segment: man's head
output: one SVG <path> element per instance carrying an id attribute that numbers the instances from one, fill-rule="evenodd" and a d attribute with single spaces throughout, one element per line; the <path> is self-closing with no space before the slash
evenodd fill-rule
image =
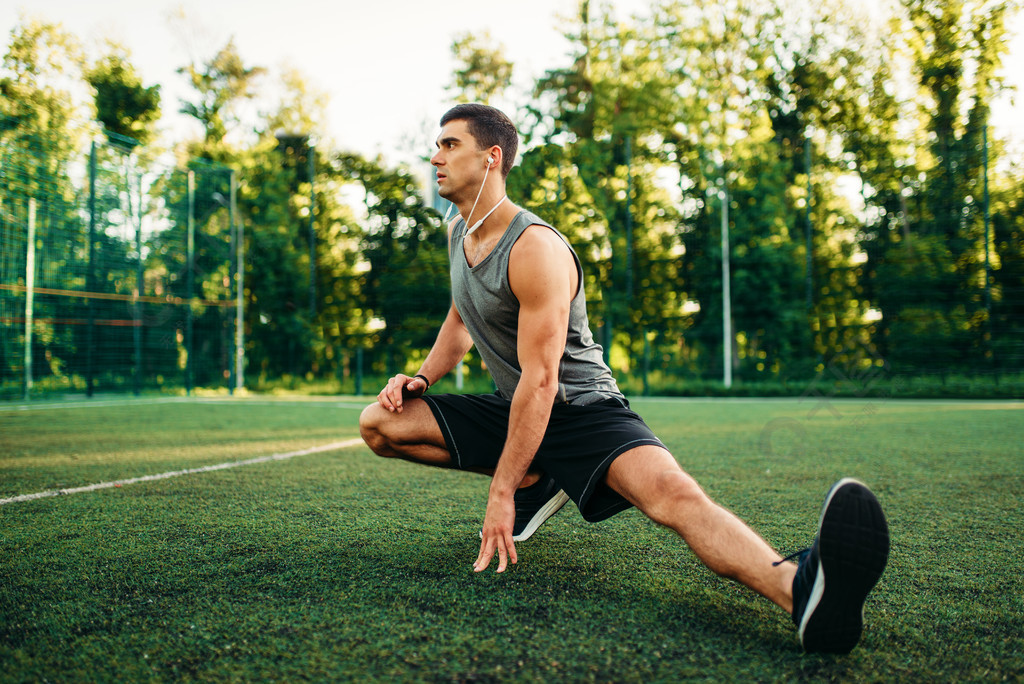
<path id="1" fill-rule="evenodd" d="M 441 117 L 440 124 L 442 128 L 449 122 L 458 120 L 465 121 L 469 132 L 475 139 L 480 149 L 485 149 L 495 146 L 501 147 L 502 153 L 501 174 L 506 179 L 515 161 L 518 145 L 518 134 L 515 126 L 509 118 L 498 109 L 483 104 L 461 104 L 452 108 Z"/>

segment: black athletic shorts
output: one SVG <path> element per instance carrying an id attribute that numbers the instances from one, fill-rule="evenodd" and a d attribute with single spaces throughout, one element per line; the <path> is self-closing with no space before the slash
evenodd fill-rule
<path id="1" fill-rule="evenodd" d="M 548 473 L 577 505 L 586 521 L 598 522 L 632 506 L 629 502 L 603 482 L 604 476 L 613 460 L 623 453 L 641 445 L 664 446 L 639 415 L 632 411 L 625 399 L 608 399 L 590 405 L 578 406 L 561 403 L 554 405 L 547 430 L 530 469 Z M 496 467 L 507 437 L 511 403 L 496 395 L 442 395 L 423 395 L 439 425 L 455 466 L 461 469 L 490 469 Z"/>

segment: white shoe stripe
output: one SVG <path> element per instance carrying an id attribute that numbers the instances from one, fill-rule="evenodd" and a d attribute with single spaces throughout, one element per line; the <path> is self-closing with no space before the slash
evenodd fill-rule
<path id="1" fill-rule="evenodd" d="M 557 512 L 569 499 L 569 496 L 561 490 L 551 499 L 535 514 L 526 527 L 520 534 L 513 537 L 513 541 L 517 542 L 528 539 L 540 526 L 545 521 Z"/>

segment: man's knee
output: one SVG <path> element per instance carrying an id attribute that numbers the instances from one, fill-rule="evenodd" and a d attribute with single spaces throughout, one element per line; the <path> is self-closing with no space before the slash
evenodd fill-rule
<path id="1" fill-rule="evenodd" d="M 382 456 L 393 456 L 390 447 L 390 442 L 387 438 L 383 427 L 390 414 L 378 403 L 374 403 L 367 406 L 360 414 L 359 425 L 361 437 L 373 452 Z"/>
<path id="2" fill-rule="evenodd" d="M 670 525 L 675 518 L 681 515 L 688 517 L 695 515 L 701 507 L 714 504 L 695 480 L 680 469 L 672 469 L 661 473 L 654 481 L 653 490 L 650 494 L 650 503 L 644 512 L 654 521 L 663 525 Z"/>

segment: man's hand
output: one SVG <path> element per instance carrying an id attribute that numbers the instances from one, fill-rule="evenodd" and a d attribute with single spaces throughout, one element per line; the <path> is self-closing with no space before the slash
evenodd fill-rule
<path id="1" fill-rule="evenodd" d="M 479 555 L 472 567 L 476 573 L 486 570 L 497 551 L 499 562 L 496 572 L 500 573 L 505 570 L 509 561 L 515 565 L 518 559 L 513 540 L 513 527 L 515 519 L 514 491 L 505 494 L 490 492 L 482 532 L 482 540 Z"/>
<path id="2" fill-rule="evenodd" d="M 429 386 L 421 377 L 411 377 L 401 374 L 396 374 L 378 395 L 378 403 L 388 411 L 402 413 L 404 400 L 422 396 Z"/>

